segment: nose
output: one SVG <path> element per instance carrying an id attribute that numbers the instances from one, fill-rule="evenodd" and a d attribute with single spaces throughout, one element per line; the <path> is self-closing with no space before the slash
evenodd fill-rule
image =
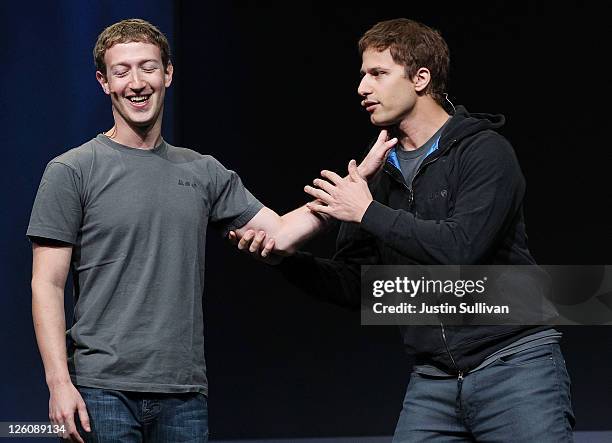
<path id="1" fill-rule="evenodd" d="M 131 77 L 129 85 L 128 85 L 130 89 L 137 91 L 144 89 L 146 86 L 146 84 L 139 72 L 138 69 L 135 69 L 131 71 Z"/>
<path id="2" fill-rule="evenodd" d="M 372 93 L 372 91 L 367 79 L 367 75 L 364 75 L 361 80 L 358 86 L 358 90 L 357 91 L 359 95 L 365 98 L 367 98 L 368 95 Z"/>

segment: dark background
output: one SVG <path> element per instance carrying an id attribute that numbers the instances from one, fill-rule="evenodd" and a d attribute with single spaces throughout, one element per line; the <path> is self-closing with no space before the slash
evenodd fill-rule
<path id="1" fill-rule="evenodd" d="M 474 112 L 504 113 L 508 122 L 503 131 L 515 148 L 527 180 L 526 217 L 531 250 L 540 264 L 610 264 L 612 198 L 608 175 L 608 72 L 603 66 L 610 49 L 603 13 L 576 1 L 563 9 L 503 2 L 442 3 L 378 2 L 373 6 L 299 2 L 284 6 L 259 5 L 254 2 L 207 4 L 157 1 L 99 2 L 64 1 L 0 5 L 0 41 L 2 68 L 0 144 L 3 148 L 1 243 L 2 308 L 0 315 L 3 350 L 1 370 L 0 421 L 46 419 L 48 394 L 31 324 L 30 293 L 31 251 L 24 232 L 41 174 L 49 159 L 113 126 L 109 100 L 96 84 L 91 50 L 101 28 L 123 18 L 142 17 L 158 25 L 169 36 L 174 50 L 175 78 L 166 102 L 164 136 L 170 143 L 213 155 L 240 175 L 247 186 L 262 202 L 281 213 L 307 201 L 302 189 L 323 168 L 344 171 L 349 160 L 359 155 L 376 132 L 360 107 L 356 92 L 360 62 L 355 42 L 376 21 L 398 17 L 414 18 L 440 30 L 451 47 L 450 98 Z M 206 346 L 210 384 L 210 417 L 212 438 L 310 437 L 392 434 L 411 366 L 394 328 L 360 326 L 358 314 L 315 301 L 286 283 L 276 271 L 235 252 L 212 231 L 207 252 Z M 564 349 L 573 384 L 573 397 L 578 430 L 609 430 L 612 392 L 612 331 L 610 327 L 565 327 Z M 333 252 L 334 231 L 312 242 L 307 249 L 325 256 Z"/>

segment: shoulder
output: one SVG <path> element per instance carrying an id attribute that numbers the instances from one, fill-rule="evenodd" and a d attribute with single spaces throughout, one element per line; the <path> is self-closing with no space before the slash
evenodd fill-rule
<path id="1" fill-rule="evenodd" d="M 77 147 L 72 148 L 65 152 L 50 160 L 47 166 L 46 170 L 55 169 L 67 169 L 80 179 L 83 175 L 84 171 L 87 171 L 92 162 L 96 143 L 96 139 L 93 139 Z"/>
<path id="2" fill-rule="evenodd" d="M 460 143 L 460 145 L 464 145 L 466 151 L 483 154 L 484 155 L 491 152 L 501 153 L 504 152 L 514 152 L 511 144 L 504 136 L 493 130 L 488 129 L 470 136 Z"/>
<path id="3" fill-rule="evenodd" d="M 504 136 L 493 130 L 484 130 L 465 139 L 459 142 L 458 150 L 460 163 L 465 162 L 471 163 L 476 162 L 484 165 L 491 164 L 495 164 L 518 165 L 518 163 L 515 152 L 510 142 Z"/>
<path id="4" fill-rule="evenodd" d="M 486 130 L 465 139 L 458 147 L 456 161 L 460 180 L 480 182 L 485 181 L 496 183 L 516 184 L 523 187 L 525 180 L 519 163 L 512 146 L 508 140 L 500 134 L 492 130 Z"/>

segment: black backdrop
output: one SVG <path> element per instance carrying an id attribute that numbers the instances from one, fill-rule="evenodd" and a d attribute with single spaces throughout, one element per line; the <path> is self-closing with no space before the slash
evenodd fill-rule
<path id="1" fill-rule="evenodd" d="M 2 333 L 8 354 L 3 363 L 0 420 L 43 420 L 46 415 L 47 392 L 29 318 L 29 246 L 23 236 L 35 190 L 46 161 L 71 146 L 77 145 L 110 126 L 109 104 L 96 86 L 89 56 L 96 32 L 116 19 L 139 16 L 150 19 L 170 35 L 175 51 L 175 78 L 166 112 L 165 137 L 172 143 L 211 154 L 239 174 L 252 192 L 271 208 L 283 213 L 306 201 L 302 188 L 323 168 L 344 170 L 349 159 L 358 156 L 376 132 L 369 124 L 356 92 L 360 62 L 355 46 L 360 35 L 377 21 L 402 16 L 422 21 L 440 30 L 451 48 L 450 99 L 476 112 L 504 113 L 508 121 L 503 133 L 512 141 L 527 179 L 526 218 L 531 249 L 540 264 L 610 264 L 610 218 L 612 201 L 608 177 L 606 124 L 607 92 L 602 62 L 609 48 L 600 13 L 577 3 L 561 9 L 516 5 L 512 2 L 432 3 L 382 3 L 368 7 L 301 2 L 283 6 L 266 6 L 249 3 L 135 2 L 126 9 L 118 2 L 100 2 L 96 11 L 71 3 L 87 17 L 71 12 L 66 1 L 62 10 L 36 11 L 27 34 L 18 20 L 29 16 L 24 8 L 2 10 L 12 21 L 3 40 L 20 45 L 20 52 L 4 46 L 9 62 L 4 69 L 3 96 L 3 143 L 9 163 L 4 175 L 2 271 L 7 293 L 3 294 Z M 210 417 L 212 438 L 384 435 L 392 433 L 408 379 L 410 361 L 401 348 L 395 328 L 360 327 L 358 314 L 313 300 L 285 282 L 275 271 L 235 252 L 211 232 L 207 254 L 206 345 L 210 383 Z M 566 327 L 564 345 L 572 383 L 578 430 L 609 430 L 612 329 L 605 327 Z M 327 233 L 306 248 L 324 256 L 333 251 L 334 233 Z M 78 134 L 72 120 L 65 119 L 83 109 Z M 62 35 L 50 37 L 47 32 L 61 26 Z M 80 71 L 65 61 L 77 57 Z M 34 58 L 26 54 L 30 45 L 37 48 Z M 19 43 L 11 31 L 20 28 Z M 41 115 L 36 106 L 52 110 Z"/>

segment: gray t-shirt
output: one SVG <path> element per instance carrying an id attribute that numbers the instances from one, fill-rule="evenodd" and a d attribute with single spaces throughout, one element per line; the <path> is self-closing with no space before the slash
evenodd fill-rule
<path id="1" fill-rule="evenodd" d="M 27 233 L 30 239 L 40 237 L 73 244 L 71 263 L 75 300 L 74 325 L 67 331 L 69 367 L 73 383 L 84 386 L 119 390 L 174 393 L 187 392 L 208 393 L 204 353 L 202 300 L 204 283 L 206 229 L 210 220 L 225 229 L 237 228 L 249 221 L 263 205 L 246 190 L 237 174 L 225 168 L 213 157 L 170 145 L 163 141 L 151 151 L 125 147 L 100 134 L 92 140 L 55 158 L 47 165 L 35 200 Z"/>
<path id="2" fill-rule="evenodd" d="M 422 146 L 414 150 L 404 150 L 399 147 L 395 148 L 396 155 L 400 165 L 400 169 L 407 185 L 411 186 L 412 181 L 418 169 L 421 165 L 433 143 L 435 141 L 433 137 Z"/>
<path id="3" fill-rule="evenodd" d="M 404 150 L 399 144 L 394 148 L 400 167 L 402 174 L 407 185 L 411 187 L 414 176 L 428 154 L 433 145 L 438 142 L 444 128 L 450 119 L 449 119 L 420 147 L 414 150 Z"/>

